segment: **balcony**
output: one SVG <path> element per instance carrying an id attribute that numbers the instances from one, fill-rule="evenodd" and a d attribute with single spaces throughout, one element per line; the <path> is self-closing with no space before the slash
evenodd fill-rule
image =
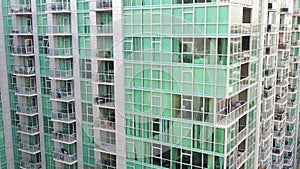
<path id="1" fill-rule="evenodd" d="M 292 166 L 292 164 L 294 160 L 294 159 L 293 155 L 289 156 L 284 156 L 284 165 L 291 166 Z"/>
<path id="2" fill-rule="evenodd" d="M 291 43 L 291 47 L 299 47 L 300 45 L 300 41 L 299 40 L 297 41 L 293 40 Z"/>
<path id="3" fill-rule="evenodd" d="M 94 50 L 92 53 L 93 60 L 94 59 L 104 59 L 102 60 L 109 59 L 107 60 L 112 59 L 113 59 L 113 50 L 111 49 L 101 49 L 99 50 Z"/>
<path id="4" fill-rule="evenodd" d="M 53 132 L 53 140 L 59 142 L 65 143 L 68 144 L 72 144 L 76 142 L 76 133 L 69 134 L 61 132 L 62 131 L 55 131 L 57 132 Z"/>
<path id="5" fill-rule="evenodd" d="M 285 76 L 281 76 L 283 77 L 278 77 L 280 78 L 276 80 L 276 85 L 280 86 L 278 87 L 283 87 L 287 85 L 288 84 Z"/>
<path id="6" fill-rule="evenodd" d="M 298 78 L 299 74 L 299 72 L 294 70 L 291 70 L 289 73 L 289 77 L 292 78 Z"/>
<path id="7" fill-rule="evenodd" d="M 19 66 L 14 66 L 14 72 L 13 74 L 17 76 L 27 76 L 25 77 L 35 76 L 35 67 Z"/>
<path id="8" fill-rule="evenodd" d="M 285 151 L 293 151 L 294 149 L 294 143 L 293 143 L 289 145 L 285 145 L 284 147 Z"/>
<path id="9" fill-rule="evenodd" d="M 55 101 L 59 101 L 66 102 L 74 101 L 74 91 L 64 91 L 60 89 L 55 89 L 57 90 L 51 90 L 51 95 L 50 99 Z"/>
<path id="10" fill-rule="evenodd" d="M 296 86 L 288 85 L 288 92 L 292 93 L 296 93 L 298 90 L 298 86 Z"/>
<path id="11" fill-rule="evenodd" d="M 26 14 L 25 15 L 31 14 L 31 4 L 13 4 L 15 5 L 11 5 L 10 10 L 10 14 L 22 15 Z"/>
<path id="12" fill-rule="evenodd" d="M 29 116 L 33 116 L 38 115 L 38 107 L 36 106 L 31 106 L 21 105 L 17 105 L 17 109 L 16 114 Z"/>
<path id="13" fill-rule="evenodd" d="M 56 25 L 54 26 L 49 26 L 48 28 L 49 32 L 48 30 L 49 33 L 47 34 L 50 34 L 62 36 L 68 36 L 72 35 L 71 29 L 71 25 Z"/>
<path id="14" fill-rule="evenodd" d="M 53 58 L 60 58 L 64 59 L 69 58 L 73 58 L 72 52 L 72 48 L 71 47 L 69 48 L 49 48 L 49 53 L 48 57 Z"/>
<path id="15" fill-rule="evenodd" d="M 114 153 L 116 153 L 116 145 L 102 142 L 99 143 L 95 142 L 95 149 L 96 151 L 99 150 L 103 152 Z"/>
<path id="16" fill-rule="evenodd" d="M 274 160 L 273 159 L 272 165 L 272 169 L 282 169 L 283 167 L 283 160 L 281 157 L 280 159 Z"/>
<path id="17" fill-rule="evenodd" d="M 295 115 L 295 113 L 289 112 L 287 114 L 286 122 L 291 123 L 295 122 L 296 118 L 297 119 Z"/>
<path id="18" fill-rule="evenodd" d="M 64 123 L 72 123 L 76 122 L 75 115 L 75 113 L 74 112 L 68 113 L 70 111 L 66 109 L 61 109 L 63 110 L 54 111 L 52 114 L 52 121 L 54 121 Z"/>
<path id="19" fill-rule="evenodd" d="M 273 136 L 277 138 L 282 138 L 284 136 L 285 132 L 284 128 L 280 129 L 282 130 L 274 130 L 274 132 Z"/>
<path id="20" fill-rule="evenodd" d="M 101 120 L 94 120 L 94 127 L 97 128 L 103 129 L 106 130 L 114 131 L 115 129 L 115 122 L 107 119 L 106 117 L 105 119 Z"/>
<path id="21" fill-rule="evenodd" d="M 288 65 L 286 60 L 282 59 L 281 60 L 277 62 L 277 68 L 282 68 L 285 69 L 283 68 L 288 68 Z"/>
<path id="22" fill-rule="evenodd" d="M 239 151 L 238 152 L 237 163 L 236 161 L 237 168 L 241 168 L 239 167 L 246 161 L 247 157 L 247 151 L 244 150 L 243 152 Z"/>
<path id="23" fill-rule="evenodd" d="M 288 12 L 289 10 L 289 8 L 285 7 L 286 8 L 281 8 L 280 11 L 283 12 Z"/>
<path id="24" fill-rule="evenodd" d="M 63 154 L 63 153 L 56 151 L 58 152 L 54 152 L 54 160 L 65 164 L 71 165 L 76 163 L 77 161 L 77 154 L 73 154 L 71 155 L 67 154 Z"/>
<path id="25" fill-rule="evenodd" d="M 294 107 L 298 104 L 297 103 L 296 99 L 288 99 L 287 106 L 290 107 Z"/>
<path id="26" fill-rule="evenodd" d="M 99 35 L 104 36 L 102 35 L 112 36 L 113 31 L 113 27 L 112 24 L 104 24 L 106 25 L 101 24 L 99 25 L 93 26 L 91 27 L 96 27 L 97 33 Z"/>
<path id="27" fill-rule="evenodd" d="M 96 0 L 96 10 L 111 10 L 112 8 L 112 1 L 110 0 Z"/>
<path id="28" fill-rule="evenodd" d="M 269 145 L 265 148 L 261 147 L 261 149 L 260 156 L 261 160 L 265 160 L 267 158 L 271 155 L 271 149 Z"/>
<path id="29" fill-rule="evenodd" d="M 268 137 L 269 139 L 269 137 L 272 133 L 272 127 L 270 126 L 268 127 L 262 127 L 262 133 L 261 134 L 262 140 L 266 140 Z"/>
<path id="30" fill-rule="evenodd" d="M 265 69 L 265 70 L 264 73 L 265 71 L 265 76 L 270 76 L 275 74 L 275 68 L 274 67 L 272 68 Z"/>
<path id="31" fill-rule="evenodd" d="M 247 127 L 244 127 L 240 132 L 239 130 L 238 137 L 238 142 L 240 142 L 246 137 L 248 133 L 247 132 Z"/>
<path id="32" fill-rule="evenodd" d="M 32 35 L 33 31 L 33 30 L 32 26 L 15 26 L 11 27 L 11 33 L 9 34 L 14 35 L 24 35 L 29 36 L 27 35 Z"/>
<path id="33" fill-rule="evenodd" d="M 298 63 L 300 61 L 300 57 L 296 55 L 290 55 L 291 57 L 289 61 L 291 62 Z"/>
<path id="34" fill-rule="evenodd" d="M 111 71 L 99 73 L 95 73 L 93 76 L 93 81 L 97 83 L 113 83 L 114 81 L 114 75 L 113 70 Z"/>
<path id="35" fill-rule="evenodd" d="M 70 7 L 70 3 L 68 2 L 49 2 L 51 3 L 47 3 L 47 12 L 50 13 L 69 13 L 71 12 Z"/>
<path id="36" fill-rule="evenodd" d="M 274 148 L 273 146 L 273 151 L 272 152 L 278 155 L 282 154 L 284 149 L 284 146 L 280 144 L 277 144 Z"/>
<path id="37" fill-rule="evenodd" d="M 251 34 L 251 24 L 249 23 L 243 23 L 242 26 L 242 33 L 245 34 Z"/>
<path id="38" fill-rule="evenodd" d="M 262 115 L 263 120 L 267 120 L 268 118 L 272 116 L 273 112 L 274 109 L 270 109 L 272 110 L 264 111 L 263 111 L 261 115 Z"/>
<path id="39" fill-rule="evenodd" d="M 263 94 L 264 98 L 268 98 L 274 95 L 275 91 L 274 93 L 274 88 L 271 86 L 267 86 L 269 87 L 264 87 L 264 89 Z"/>
<path id="40" fill-rule="evenodd" d="M 283 50 L 288 50 L 290 48 L 290 44 L 286 43 L 282 43 L 278 45 L 278 49 Z"/>
<path id="41" fill-rule="evenodd" d="M 288 130 L 287 128 L 285 135 L 289 137 L 293 137 L 295 134 L 295 129 L 290 129 Z"/>
<path id="42" fill-rule="evenodd" d="M 96 105 L 97 106 L 105 107 L 109 107 L 113 108 L 114 106 L 114 95 L 110 94 L 112 95 L 104 95 L 96 96 L 94 100 L 94 102 Z"/>
<path id="43" fill-rule="evenodd" d="M 41 169 L 42 167 L 41 163 L 39 162 L 29 162 L 29 160 L 21 160 L 20 163 L 20 168 L 23 169 Z"/>
<path id="44" fill-rule="evenodd" d="M 38 125 L 29 126 L 25 124 L 18 124 L 18 132 L 21 133 L 29 135 L 35 135 L 39 134 L 39 129 Z"/>
<path id="45" fill-rule="evenodd" d="M 19 45 L 15 47 L 12 47 L 11 49 L 11 53 L 12 55 L 21 56 L 34 56 L 34 50 L 33 46 L 27 46 Z"/>
<path id="46" fill-rule="evenodd" d="M 37 95 L 36 87 L 19 86 L 16 86 L 15 89 L 15 94 L 18 95 L 30 97 Z"/>
<path id="47" fill-rule="evenodd" d="M 224 111 L 218 113 L 217 116 L 217 123 L 221 125 L 228 125 L 234 121 L 238 119 L 238 118 L 246 113 L 247 113 L 248 109 L 248 103 L 247 103 L 244 101 L 237 101 L 235 104 L 231 105 L 231 109 L 230 107 L 229 112 L 226 111 L 228 111 L 227 109 Z"/>
<path id="48" fill-rule="evenodd" d="M 29 145 L 31 144 L 21 142 L 20 145 L 19 150 L 23 152 L 25 152 L 31 154 L 36 154 L 40 152 L 40 144 L 33 145 Z"/>
<path id="49" fill-rule="evenodd" d="M 72 68 L 71 70 L 66 70 L 54 69 L 50 69 L 50 73 L 49 77 L 50 79 L 65 80 L 72 80 L 73 78 L 73 72 Z"/>

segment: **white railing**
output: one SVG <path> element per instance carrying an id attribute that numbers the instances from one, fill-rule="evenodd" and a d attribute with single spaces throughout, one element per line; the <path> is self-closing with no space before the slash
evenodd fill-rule
<path id="1" fill-rule="evenodd" d="M 73 72 L 72 68 L 71 70 L 66 70 L 54 69 L 50 69 L 50 79 L 51 77 L 54 78 L 72 78 L 73 76 Z"/>
<path id="2" fill-rule="evenodd" d="M 76 133 L 70 134 L 63 133 L 59 131 L 55 132 L 53 132 L 53 138 L 54 140 L 58 140 L 64 142 L 71 142 L 76 141 Z"/>
<path id="3" fill-rule="evenodd" d="M 22 86 L 16 86 L 15 89 L 15 91 L 17 94 L 28 95 L 36 94 L 37 90 L 36 92 L 36 87 L 32 87 Z"/>
<path id="4" fill-rule="evenodd" d="M 31 145 L 27 143 L 22 143 L 21 141 L 20 146 L 20 148 L 21 150 L 29 152 L 34 153 L 40 150 L 40 144 L 32 145 Z"/>
<path id="5" fill-rule="evenodd" d="M 35 74 L 35 67 L 21 66 L 14 66 L 14 74 L 25 75 L 31 75 Z"/>
<path id="6" fill-rule="evenodd" d="M 19 132 L 23 132 L 29 134 L 34 134 L 39 132 L 39 128 L 38 125 L 30 126 L 29 126 L 25 124 L 18 124 L 18 130 Z"/>
<path id="7" fill-rule="evenodd" d="M 58 90 L 52 91 L 51 89 L 51 99 L 65 100 L 66 101 L 74 99 L 74 91 L 66 91 Z"/>
<path id="8" fill-rule="evenodd" d="M 77 161 L 77 154 L 71 154 L 73 155 L 66 154 L 59 152 L 54 152 L 54 159 L 61 161 L 67 162 L 68 163 L 72 163 Z"/>
<path id="9" fill-rule="evenodd" d="M 31 106 L 21 105 L 17 105 L 17 112 L 30 115 L 35 114 L 39 113 L 38 112 L 38 107 L 36 106 Z"/>
<path id="10" fill-rule="evenodd" d="M 70 3 L 68 2 L 49 2 L 51 3 L 47 3 L 47 8 L 49 12 L 53 12 L 66 11 L 70 11 Z"/>

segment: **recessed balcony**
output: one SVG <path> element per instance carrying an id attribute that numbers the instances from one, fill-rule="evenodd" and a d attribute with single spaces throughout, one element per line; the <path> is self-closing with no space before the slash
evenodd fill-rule
<path id="1" fill-rule="evenodd" d="M 42 167 L 42 166 L 40 162 L 30 162 L 30 160 L 21 160 L 20 163 L 20 168 L 23 169 L 41 169 Z"/>
<path id="2" fill-rule="evenodd" d="M 112 10 L 112 1 L 110 0 L 96 0 L 96 9 L 97 11 L 101 11 Z"/>
<path id="3" fill-rule="evenodd" d="M 96 106 L 105 107 L 109 107 L 113 108 L 114 106 L 114 95 L 98 95 L 100 96 L 96 96 L 94 99 L 94 102 Z"/>
<path id="4" fill-rule="evenodd" d="M 97 35 L 102 36 L 112 36 L 113 31 L 113 27 L 112 24 L 99 24 L 101 25 L 92 26 L 90 27 L 95 27 L 96 29 Z"/>
<path id="5" fill-rule="evenodd" d="M 13 74 L 17 76 L 24 76 L 28 77 L 37 75 L 35 73 L 35 67 L 23 66 L 14 66 L 14 72 Z"/>
<path id="6" fill-rule="evenodd" d="M 55 131 L 57 132 L 53 132 L 53 139 L 54 141 L 63 143 L 68 144 L 72 144 L 76 142 L 76 133 L 68 134 L 69 133 L 64 133 L 60 131 Z"/>
<path id="7" fill-rule="evenodd" d="M 39 134 L 39 129 L 38 125 L 34 125 L 30 126 L 25 124 L 18 124 L 18 132 L 24 134 L 31 135 L 35 135 Z"/>
<path id="8" fill-rule="evenodd" d="M 48 34 L 50 34 L 60 36 L 71 36 L 72 34 L 71 29 L 71 25 L 55 25 L 53 26 L 48 26 Z"/>
<path id="9" fill-rule="evenodd" d="M 73 75 L 73 71 L 72 69 L 68 70 L 52 69 L 50 69 L 50 73 L 49 77 L 50 79 L 63 80 L 70 80 L 74 79 Z"/>
<path id="10" fill-rule="evenodd" d="M 16 86 L 15 89 L 15 94 L 21 96 L 32 97 L 37 95 L 36 87 L 35 86 L 31 87 L 25 86 Z"/>
<path id="11" fill-rule="evenodd" d="M 11 27 L 11 31 L 10 35 L 18 35 L 27 36 L 32 35 L 33 31 L 33 30 L 32 26 L 27 26 L 28 25 L 24 26 L 15 26 Z"/>
<path id="12" fill-rule="evenodd" d="M 11 49 L 11 54 L 17 56 L 34 56 L 34 50 L 33 46 L 25 46 L 19 45 L 17 46 L 13 46 Z"/>
<path id="13" fill-rule="evenodd" d="M 93 50 L 92 53 L 92 58 L 95 59 L 108 60 L 112 60 L 113 58 L 113 50 L 111 49 L 101 49 L 97 50 Z"/>
<path id="14" fill-rule="evenodd" d="M 9 14 L 22 15 L 27 15 L 31 14 L 32 10 L 31 12 L 31 4 L 14 4 L 10 6 L 10 10 Z"/>
<path id="15" fill-rule="evenodd" d="M 51 95 L 50 99 L 54 101 L 69 102 L 74 101 L 74 92 L 73 90 L 69 91 L 66 91 L 61 89 L 57 89 L 55 90 L 51 90 Z"/>
<path id="16" fill-rule="evenodd" d="M 53 111 L 52 116 L 52 121 L 54 121 L 62 123 L 67 123 L 67 124 L 76 122 L 75 116 L 75 112 L 74 112 L 69 113 L 71 112 L 67 109 L 60 109 L 62 110 Z"/>
<path id="17" fill-rule="evenodd" d="M 40 152 L 40 144 L 31 145 L 27 143 L 23 142 L 21 142 L 20 145 L 19 150 L 23 152 L 25 152 L 29 154 L 36 154 Z"/>
<path id="18" fill-rule="evenodd" d="M 50 13 L 69 13 L 71 12 L 70 7 L 70 2 L 51 2 L 47 3 L 47 12 Z"/>
<path id="19" fill-rule="evenodd" d="M 33 116 L 38 115 L 38 107 L 36 106 L 18 105 L 17 104 L 17 109 L 16 114 L 28 116 Z"/>
<path id="20" fill-rule="evenodd" d="M 48 57 L 53 58 L 63 58 L 61 59 L 73 58 L 72 52 L 72 48 L 70 47 L 68 48 L 49 48 L 49 53 Z"/>
<path id="21" fill-rule="evenodd" d="M 54 160 L 61 163 L 69 165 L 72 165 L 76 163 L 77 161 L 77 154 L 70 154 L 66 153 L 67 154 L 63 153 L 62 153 L 58 151 L 56 152 L 54 152 Z"/>
<path id="22" fill-rule="evenodd" d="M 108 83 L 113 84 L 114 82 L 114 75 L 113 70 L 110 72 L 111 71 L 99 73 L 94 73 L 93 78 L 93 82 L 100 83 Z"/>

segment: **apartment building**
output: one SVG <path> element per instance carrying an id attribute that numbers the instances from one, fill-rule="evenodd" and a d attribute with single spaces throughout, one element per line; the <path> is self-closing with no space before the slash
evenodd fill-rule
<path id="1" fill-rule="evenodd" d="M 92 0 L 2 0 L 0 4 L 0 45 L 1 71 L 0 89 L 1 93 L 0 140 L 0 168 L 56 168 L 73 169 L 77 168 L 92 169 L 148 169 L 165 168 L 180 169 L 199 168 L 220 169 L 228 168 L 293 169 L 299 165 L 299 86 L 300 11 L 300 2 L 296 0 Z"/>

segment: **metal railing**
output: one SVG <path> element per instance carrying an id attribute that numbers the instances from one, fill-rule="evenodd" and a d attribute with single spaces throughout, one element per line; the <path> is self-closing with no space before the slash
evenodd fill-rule
<path id="1" fill-rule="evenodd" d="M 53 78 L 61 78 L 65 79 L 68 78 L 72 78 L 73 76 L 73 71 L 72 69 L 68 70 L 52 69 L 50 69 L 50 76 L 48 77 Z"/>
<path id="2" fill-rule="evenodd" d="M 112 8 L 112 1 L 110 0 L 97 0 L 96 3 L 96 8 L 99 9 L 107 9 Z"/>
<path id="3" fill-rule="evenodd" d="M 41 169 L 42 167 L 41 162 L 35 162 L 37 163 L 33 162 L 30 162 L 26 160 L 21 160 L 20 162 L 20 166 L 21 168 L 32 169 Z"/>
<path id="4" fill-rule="evenodd" d="M 19 45 L 11 48 L 11 53 L 15 55 L 33 55 L 34 53 L 34 47 L 32 46 L 25 46 Z"/>
<path id="5" fill-rule="evenodd" d="M 49 48 L 49 56 L 72 56 L 72 48 L 70 47 L 68 48 Z"/>
<path id="6" fill-rule="evenodd" d="M 101 73 L 95 73 L 93 76 L 94 82 L 103 82 L 110 83 L 114 82 L 114 74 L 110 72 L 103 72 Z"/>
<path id="7" fill-rule="evenodd" d="M 95 99 L 95 104 L 99 105 L 100 106 L 106 106 L 113 107 L 114 105 L 114 95 L 99 95 L 101 96 L 96 96 Z"/>
<path id="8" fill-rule="evenodd" d="M 17 105 L 17 112 L 30 115 L 35 114 L 39 113 L 38 112 L 38 107 L 36 106 L 31 106 L 21 105 Z"/>
<path id="9" fill-rule="evenodd" d="M 51 89 L 51 99 L 55 99 L 64 100 L 66 101 L 74 99 L 74 91 L 64 91 L 56 89 L 57 90 L 53 91 Z"/>
<path id="10" fill-rule="evenodd" d="M 48 26 L 48 29 L 50 33 L 57 34 L 70 34 L 71 32 L 71 25 L 56 25 L 52 26 Z"/>
<path id="11" fill-rule="evenodd" d="M 70 134 L 65 133 L 58 131 L 54 132 L 53 133 L 53 138 L 54 140 L 58 140 L 64 142 L 71 142 L 76 141 L 76 133 Z"/>
<path id="12" fill-rule="evenodd" d="M 92 53 L 92 57 L 96 59 L 102 59 L 100 58 L 107 59 L 112 59 L 113 57 L 113 50 L 111 49 L 102 49 L 98 50 L 93 50 Z"/>
<path id="13" fill-rule="evenodd" d="M 27 143 L 22 143 L 21 141 L 20 146 L 20 148 L 21 150 L 29 152 L 34 153 L 40 150 L 40 144 L 32 145 L 31 145 Z"/>
<path id="14" fill-rule="evenodd" d="M 59 152 L 54 152 L 54 159 L 61 161 L 63 161 L 67 163 L 72 163 L 77 161 L 77 154 L 71 154 L 73 155 L 66 154 Z"/>
<path id="15" fill-rule="evenodd" d="M 38 125 L 29 126 L 25 124 L 18 124 L 18 131 L 21 132 L 29 134 L 34 134 L 39 132 L 39 128 Z"/>
<path id="16" fill-rule="evenodd" d="M 25 95 L 32 95 L 37 93 L 35 85 L 34 87 L 20 86 L 16 86 L 15 89 L 15 93 Z"/>
<path id="17" fill-rule="evenodd" d="M 69 111 L 67 110 L 57 110 L 59 111 L 54 111 L 52 114 L 52 119 L 66 122 L 74 121 L 75 119 L 75 114 L 74 112 L 70 113 L 66 113 Z"/>
<path id="18" fill-rule="evenodd" d="M 10 12 L 14 14 L 30 13 L 31 13 L 31 4 L 14 4 L 10 6 L 11 11 Z"/>
<path id="19" fill-rule="evenodd" d="M 29 34 L 33 32 L 33 30 L 32 26 L 26 26 L 28 25 L 24 26 L 20 25 L 21 26 L 12 26 L 11 29 L 11 33 L 14 34 Z"/>
<path id="20" fill-rule="evenodd" d="M 31 75 L 35 74 L 35 67 L 20 66 L 14 66 L 14 74 L 25 75 Z"/>
<path id="21" fill-rule="evenodd" d="M 70 11 L 70 3 L 68 2 L 49 2 L 51 3 L 47 3 L 47 8 L 48 12 L 55 12 L 66 11 Z"/>

